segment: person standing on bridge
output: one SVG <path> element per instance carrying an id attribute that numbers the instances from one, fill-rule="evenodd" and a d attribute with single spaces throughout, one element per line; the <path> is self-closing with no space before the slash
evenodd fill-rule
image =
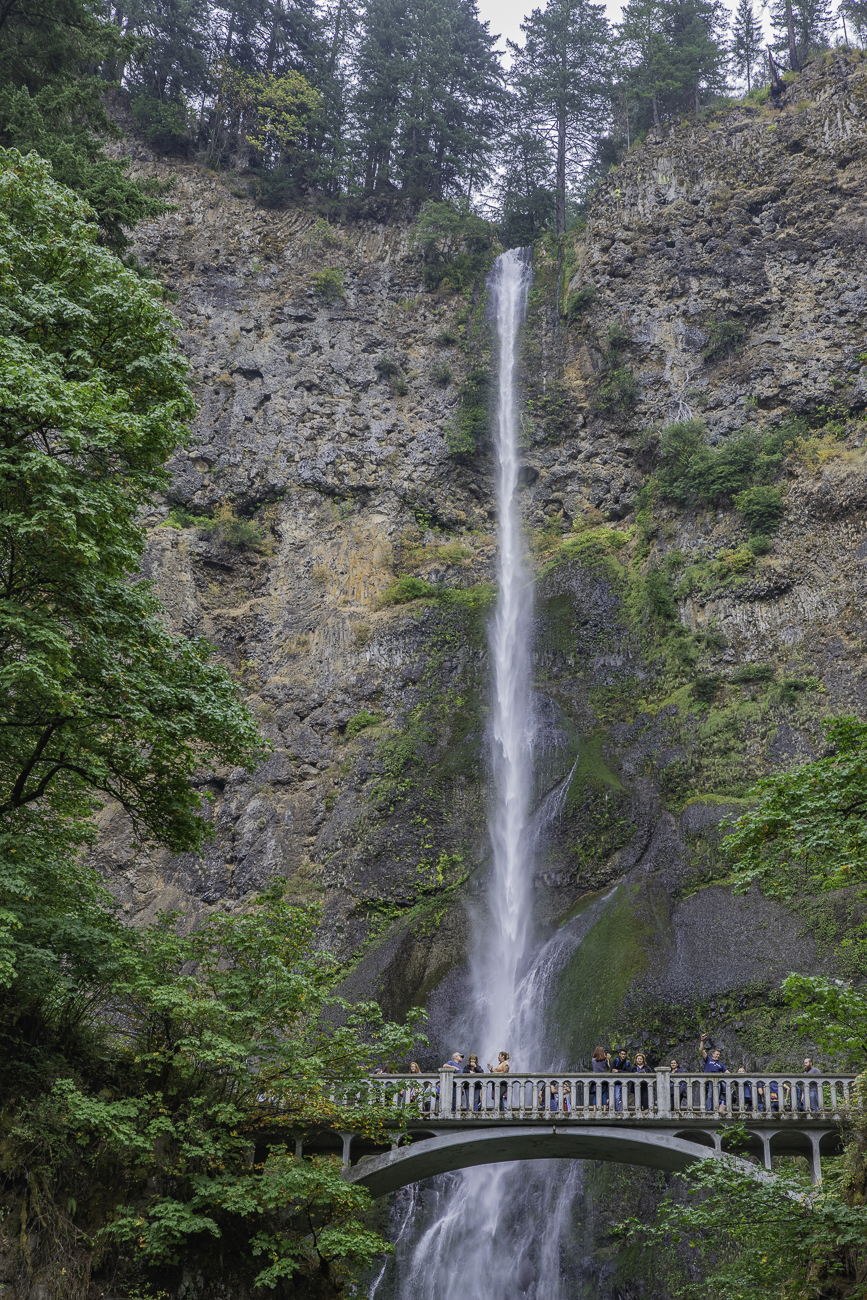
<path id="1" fill-rule="evenodd" d="M 643 1074 L 649 1074 L 650 1070 L 644 1052 L 639 1052 L 635 1054 L 634 1063 L 634 1069 L 636 1073 Z M 646 1112 L 649 1108 L 649 1085 L 645 1082 L 641 1082 L 639 1086 L 640 1096 L 640 1109 Z"/>
<path id="2" fill-rule="evenodd" d="M 441 1067 L 442 1071 L 450 1070 L 461 1074 L 464 1072 L 463 1061 L 463 1053 L 455 1052 L 450 1060 L 444 1063 Z M 453 1112 L 457 1111 L 457 1087 L 456 1083 L 453 1087 L 452 1110 Z"/>
<path id="3" fill-rule="evenodd" d="M 498 1055 L 498 1062 L 496 1066 L 492 1066 L 488 1063 L 487 1068 L 489 1072 L 501 1074 L 508 1074 L 510 1071 L 510 1053 L 501 1050 Z M 499 1110 L 505 1110 L 508 1104 L 507 1099 L 508 1085 L 504 1083 L 500 1085 L 500 1097 Z M 493 1098 L 496 1102 L 496 1085 L 493 1086 Z"/>
<path id="4" fill-rule="evenodd" d="M 819 1111 L 818 1085 L 812 1082 L 809 1085 L 809 1102 L 811 1111 Z M 812 1057 L 806 1056 L 803 1062 L 803 1073 L 809 1075 L 817 1075 L 821 1073 L 814 1063 Z M 803 1085 L 797 1084 L 797 1108 L 801 1111 L 805 1110 L 805 1093 Z"/>
<path id="5" fill-rule="evenodd" d="M 472 1089 L 473 1097 L 472 1109 L 475 1111 L 481 1111 L 482 1107 L 482 1085 L 476 1084 L 474 1085 L 464 1085 L 465 1092 L 468 1094 Z M 484 1069 L 480 1066 L 478 1055 L 474 1053 L 469 1055 L 466 1073 L 471 1074 L 485 1074 Z M 469 1106 L 469 1099 L 467 1103 Z"/>
<path id="6" fill-rule="evenodd" d="M 633 1072 L 633 1067 L 628 1058 L 626 1048 L 619 1050 L 611 1068 L 614 1073 L 620 1074 Z M 620 1082 L 614 1084 L 615 1106 L 615 1111 L 619 1112 L 623 1110 L 622 1099 L 623 1086 Z"/>
<path id="7" fill-rule="evenodd" d="M 682 1080 L 679 1084 L 679 1107 L 681 1108 L 687 1105 L 687 1083 Z M 678 1074 L 689 1073 L 679 1067 L 678 1062 L 675 1058 L 671 1058 L 670 1063 L 670 1070 L 671 1074 Z M 674 1089 L 674 1084 L 670 1082 L 670 1102 L 672 1111 L 679 1108 L 675 1106 Z"/>
<path id="8" fill-rule="evenodd" d="M 729 1074 L 727 1066 L 722 1062 L 720 1049 L 714 1047 L 709 1051 L 705 1045 L 708 1035 L 703 1031 L 700 1036 L 699 1050 L 704 1063 L 704 1074 Z M 720 1081 L 719 1088 L 719 1108 L 721 1114 L 726 1112 L 726 1085 Z M 713 1087 L 709 1081 L 706 1087 L 706 1111 L 710 1112 L 713 1108 Z"/>
<path id="9" fill-rule="evenodd" d="M 591 1068 L 594 1073 L 608 1072 L 610 1068 L 610 1054 L 601 1046 L 597 1046 L 592 1053 Z M 609 1101 L 609 1086 L 607 1082 L 600 1084 L 598 1089 L 599 1095 L 598 1104 L 607 1112 Z M 597 1107 L 597 1086 L 594 1082 L 589 1087 L 589 1100 L 591 1108 L 595 1111 Z"/>

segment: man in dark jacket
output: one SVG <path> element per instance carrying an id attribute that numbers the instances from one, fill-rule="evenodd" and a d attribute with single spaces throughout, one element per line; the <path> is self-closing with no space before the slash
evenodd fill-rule
<path id="1" fill-rule="evenodd" d="M 620 1049 L 612 1063 L 612 1072 L 620 1074 L 634 1072 L 634 1069 L 628 1058 L 626 1049 Z M 615 1111 L 622 1111 L 623 1107 L 622 1102 L 622 1093 L 623 1087 L 621 1083 L 616 1083 L 614 1088 L 615 1098 Z"/>

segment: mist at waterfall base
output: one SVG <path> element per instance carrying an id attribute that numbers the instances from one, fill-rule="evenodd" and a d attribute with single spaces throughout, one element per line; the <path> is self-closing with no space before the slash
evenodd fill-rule
<path id="1" fill-rule="evenodd" d="M 493 688 L 490 758 L 492 795 L 488 821 L 493 856 L 483 912 L 476 915 L 465 990 L 446 1036 L 451 1050 L 478 1051 L 482 1064 L 496 1063 L 499 1050 L 510 1051 L 513 1069 L 553 1070 L 566 1067 L 546 1033 L 546 1016 L 559 972 L 595 919 L 603 900 L 533 951 L 528 928 L 535 851 L 561 807 L 573 773 L 559 783 L 531 814 L 533 779 L 533 722 L 530 659 L 532 627 L 532 584 L 523 564 L 523 537 L 517 499 L 520 464 L 518 440 L 519 407 L 516 380 L 518 345 L 533 271 L 527 250 L 511 250 L 497 259 L 487 284 L 498 344 L 498 398 L 494 434 L 497 457 L 498 543 L 498 602 L 489 635 Z M 378 1300 L 441 1300 L 456 1287 L 473 1300 L 511 1299 L 562 1300 L 575 1295 L 575 1234 L 572 1219 L 582 1189 L 579 1163 L 546 1161 L 480 1166 L 404 1189 L 395 1199 L 393 1214 L 394 1259 L 383 1268 L 368 1294 Z"/>

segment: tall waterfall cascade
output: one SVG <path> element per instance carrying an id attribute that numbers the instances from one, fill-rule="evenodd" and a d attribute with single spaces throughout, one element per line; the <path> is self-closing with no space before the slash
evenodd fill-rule
<path id="1" fill-rule="evenodd" d="M 529 663 L 533 590 L 524 566 L 521 522 L 517 500 L 520 464 L 518 441 L 519 414 L 516 375 L 518 339 L 532 277 L 531 265 L 523 250 L 511 250 L 497 259 L 488 284 L 497 333 L 499 357 L 498 399 L 494 434 L 497 460 L 498 546 L 498 601 L 489 636 L 494 685 L 491 760 L 493 793 L 489 815 L 489 829 L 493 853 L 493 871 L 490 887 L 490 919 L 473 954 L 472 983 L 476 1005 L 482 1017 L 480 1050 L 488 1061 L 496 1062 L 498 1050 L 505 1050 L 513 1016 L 517 974 L 527 940 L 528 894 L 532 878 L 527 830 L 532 768 L 532 749 Z"/>
<path id="2" fill-rule="evenodd" d="M 496 1063 L 499 1051 L 509 1051 L 515 1068 L 553 1069 L 562 1064 L 545 1037 L 545 1009 L 555 989 L 557 975 L 606 902 L 601 901 L 532 952 L 529 924 L 534 852 L 563 803 L 572 772 L 532 812 L 533 716 L 530 664 L 532 625 L 532 580 L 524 565 L 521 519 L 518 500 L 520 462 L 517 369 L 520 335 L 533 273 L 527 250 L 515 249 L 498 257 L 487 283 L 498 342 L 499 379 L 495 429 L 499 545 L 498 602 L 489 632 L 493 687 L 490 757 L 492 788 L 489 815 L 492 863 L 485 914 L 476 927 L 465 1004 L 453 1030 L 455 1049 L 479 1052 L 482 1063 Z M 555 1166 L 550 1162 L 483 1166 L 434 1179 L 426 1186 L 403 1189 L 395 1204 L 395 1263 L 380 1275 L 369 1294 L 379 1300 L 440 1300 L 455 1289 L 478 1299 L 565 1300 L 573 1291 L 565 1285 L 562 1254 L 570 1251 L 572 1216 L 581 1192 L 581 1166 L 573 1162 Z"/>

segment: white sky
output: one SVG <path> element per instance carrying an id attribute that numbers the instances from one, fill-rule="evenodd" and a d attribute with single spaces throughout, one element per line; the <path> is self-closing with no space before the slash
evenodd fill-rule
<path id="1" fill-rule="evenodd" d="M 489 20 L 491 33 L 502 33 L 504 43 L 506 38 L 521 42 L 520 24 L 525 14 L 536 7 L 545 8 L 545 0 L 478 0 L 479 10 L 482 21 Z M 763 24 L 766 34 L 770 29 L 768 10 L 762 7 L 761 0 L 754 0 L 754 11 Z M 621 4 L 613 0 L 606 0 L 606 6 L 609 19 L 612 23 L 619 21 L 621 14 Z M 732 11 L 736 6 L 736 0 L 726 0 L 727 7 Z"/>

